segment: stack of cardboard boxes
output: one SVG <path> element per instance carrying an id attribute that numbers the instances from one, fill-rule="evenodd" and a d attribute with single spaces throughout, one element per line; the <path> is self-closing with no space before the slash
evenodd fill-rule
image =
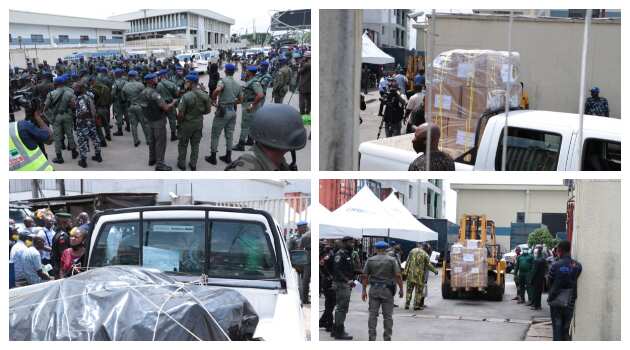
<path id="1" fill-rule="evenodd" d="M 478 289 L 485 289 L 488 285 L 487 249 L 483 246 L 479 240 L 466 240 L 463 245 L 458 243 L 451 246 L 450 254 L 451 270 L 451 288 Z"/>
<path id="2" fill-rule="evenodd" d="M 505 98 L 508 81 L 511 81 L 510 96 L 510 107 L 518 107 L 520 90 L 520 86 L 517 82 L 520 56 L 517 52 L 512 52 L 511 58 L 507 52 L 487 50 L 454 50 L 444 52 L 437 56 L 433 62 L 433 79 L 431 84 L 432 100 L 432 117 L 441 129 L 440 149 L 455 158 L 464 153 L 474 146 L 475 142 L 474 138 L 478 120 L 484 112 L 505 110 Z"/>

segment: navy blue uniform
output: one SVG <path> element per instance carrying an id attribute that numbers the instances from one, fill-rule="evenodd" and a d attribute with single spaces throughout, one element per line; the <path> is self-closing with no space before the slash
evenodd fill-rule
<path id="1" fill-rule="evenodd" d="M 551 266 L 549 274 L 550 289 L 549 291 L 548 302 L 553 301 L 563 289 L 571 289 L 571 296 L 568 307 L 564 307 L 550 306 L 553 334 L 553 340 L 570 340 L 569 331 L 570 324 L 573 317 L 574 308 L 577 297 L 577 281 L 582 270 L 581 264 L 567 256 L 561 258 Z"/>

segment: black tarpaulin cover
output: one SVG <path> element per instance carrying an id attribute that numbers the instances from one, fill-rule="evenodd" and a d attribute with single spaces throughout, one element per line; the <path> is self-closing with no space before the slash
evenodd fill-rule
<path id="1" fill-rule="evenodd" d="M 239 292 L 229 289 L 214 289 L 203 285 L 179 283 L 167 275 L 156 270 L 130 266 L 111 266 L 90 270 L 66 279 L 10 290 L 9 325 L 9 340 L 179 340 L 244 340 L 251 339 L 258 323 L 258 316 L 249 302 Z"/>

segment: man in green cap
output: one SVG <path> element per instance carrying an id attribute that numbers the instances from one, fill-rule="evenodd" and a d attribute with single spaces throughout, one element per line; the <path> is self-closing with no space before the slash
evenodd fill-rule
<path id="1" fill-rule="evenodd" d="M 243 102 L 240 137 L 238 144 L 233 147 L 232 150 L 239 151 L 245 151 L 245 145 L 253 145 L 253 141 L 249 134 L 250 127 L 254 114 L 262 104 L 261 102 L 264 98 L 263 89 L 259 79 L 256 75 L 257 70 L 257 66 L 247 66 L 246 82 L 247 81 L 243 91 Z"/>
<path id="2" fill-rule="evenodd" d="M 187 92 L 182 97 L 179 103 L 177 116 L 179 123 L 179 128 L 178 161 L 177 165 L 180 170 L 185 170 L 186 156 L 189 141 L 190 142 L 191 150 L 189 165 L 191 171 L 195 171 L 198 157 L 199 145 L 202 137 L 203 121 L 203 115 L 211 113 L 211 102 L 209 96 L 198 89 L 198 76 L 194 74 L 190 74 L 186 76 L 186 83 L 185 88 Z"/>
<path id="3" fill-rule="evenodd" d="M 236 107 L 242 100 L 242 88 L 240 84 L 234 80 L 233 76 L 236 69 L 235 64 L 226 64 L 224 69 L 226 76 L 218 82 L 217 87 L 212 93 L 212 99 L 217 107 L 212 124 L 211 135 L 211 152 L 210 156 L 206 156 L 205 160 L 211 164 L 217 165 L 216 154 L 218 151 L 218 146 L 220 134 L 224 132 L 226 143 L 226 155 L 219 157 L 222 161 L 228 164 L 232 162 L 231 157 L 232 142 L 235 123 L 236 121 Z"/>

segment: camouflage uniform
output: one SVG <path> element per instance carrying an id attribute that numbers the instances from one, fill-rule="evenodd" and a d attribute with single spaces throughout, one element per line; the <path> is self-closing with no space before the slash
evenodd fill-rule
<path id="1" fill-rule="evenodd" d="M 113 112 L 116 120 L 116 124 L 119 131 L 122 131 L 124 116 L 127 114 L 125 109 L 126 105 L 123 96 L 122 91 L 127 81 L 123 77 L 116 79 L 112 86 Z"/>
<path id="2" fill-rule="evenodd" d="M 288 164 L 283 160 L 280 166 L 276 166 L 266 155 L 260 148 L 256 143 L 248 152 L 244 153 L 224 169 L 227 171 L 289 171 L 291 170 Z"/>
<path id="3" fill-rule="evenodd" d="M 273 79 L 271 75 L 268 71 L 267 71 L 263 73 L 261 72 L 257 73 L 256 77 L 259 79 L 261 86 L 263 90 L 263 94 L 266 96 L 261 100 L 260 105 L 262 107 L 266 101 L 267 91 L 271 84 Z"/>
<path id="4" fill-rule="evenodd" d="M 211 134 L 211 152 L 217 153 L 218 149 L 218 143 L 221 132 L 224 132 L 226 141 L 226 151 L 229 152 L 232 148 L 232 142 L 236 117 L 236 105 L 242 94 L 242 88 L 239 83 L 234 80 L 232 76 L 227 76 L 218 82 L 217 87 L 224 87 L 220 94 L 218 104 L 219 104 L 212 123 Z M 223 109 L 223 114 L 220 114 L 220 109 Z"/>
<path id="5" fill-rule="evenodd" d="M 178 91 L 180 91 L 177 85 L 172 81 L 167 79 L 163 79 L 157 84 L 156 89 L 166 103 L 169 103 L 177 98 Z M 170 129 L 172 135 L 176 133 L 177 130 L 176 113 L 175 107 L 166 113 Z M 181 100 L 179 98 L 178 106 Z"/>
<path id="6" fill-rule="evenodd" d="M 609 108 L 607 99 L 602 97 L 588 97 L 585 103 L 585 108 L 584 113 L 590 115 L 609 117 Z"/>
<path id="7" fill-rule="evenodd" d="M 76 149 L 76 146 L 73 135 L 73 120 L 70 107 L 74 98 L 73 90 L 67 87 L 58 87 L 47 95 L 45 103 L 47 114 L 54 115 L 51 121 L 53 124 L 53 132 L 54 134 L 55 152 L 60 155 L 62 151 L 62 141 L 64 137 L 68 140 L 68 150 Z"/>
<path id="8" fill-rule="evenodd" d="M 97 125 L 96 130 L 99 138 L 102 142 L 106 139 L 111 140 L 110 116 L 111 96 L 111 85 L 105 85 L 97 80 L 92 90 L 94 95 L 94 101 L 96 105 Z"/>
<path id="9" fill-rule="evenodd" d="M 86 93 L 78 97 L 76 103 L 77 104 L 76 111 L 76 130 L 79 149 L 80 159 L 85 160 L 89 151 L 89 140 L 91 140 L 94 146 L 95 154 L 100 154 L 100 143 L 97 134 L 96 125 L 94 116 L 96 112 L 94 100 L 92 94 L 89 92 Z"/>
<path id="10" fill-rule="evenodd" d="M 203 116 L 210 108 L 210 96 L 195 88 L 192 90 L 187 92 L 182 97 L 178 106 L 178 110 L 183 116 L 179 124 L 178 165 L 181 168 L 185 168 L 186 156 L 189 141 L 191 146 L 190 163 L 191 168 L 195 169 L 198 158 L 199 145 L 202 137 L 203 121 Z"/>
<path id="11" fill-rule="evenodd" d="M 422 307 L 424 296 L 425 273 L 429 270 L 437 274 L 437 271 L 430 262 L 430 259 L 427 253 L 421 248 L 414 248 L 409 253 L 404 271 L 406 278 L 406 300 L 405 307 L 408 308 L 410 304 L 413 293 L 415 289 L 414 310 Z"/>
<path id="12" fill-rule="evenodd" d="M 284 98 L 288 91 L 291 78 L 291 72 L 288 66 L 284 65 L 277 71 L 273 79 L 273 87 L 272 94 L 274 103 L 283 103 Z"/>
<path id="13" fill-rule="evenodd" d="M 133 138 L 135 144 L 139 143 L 138 133 L 137 129 L 138 123 L 141 123 L 142 128 L 145 136 L 145 140 L 149 145 L 150 141 L 150 134 L 147 123 L 142 123 L 144 118 L 141 103 L 141 93 L 144 89 L 144 85 L 138 81 L 130 81 L 125 84 L 122 91 L 123 95 L 123 99 L 127 104 L 127 109 L 129 121 Z"/>
<path id="14" fill-rule="evenodd" d="M 263 93 L 263 89 L 259 80 L 257 77 L 254 77 L 247 82 L 245 88 L 244 86 L 243 95 L 244 101 L 242 107 L 241 130 L 239 140 L 239 142 L 244 144 L 247 140 L 249 136 L 249 132 L 250 126 L 253 120 L 253 114 L 263 105 L 259 102 L 251 111 L 247 111 L 253 104 L 257 95 Z"/>

